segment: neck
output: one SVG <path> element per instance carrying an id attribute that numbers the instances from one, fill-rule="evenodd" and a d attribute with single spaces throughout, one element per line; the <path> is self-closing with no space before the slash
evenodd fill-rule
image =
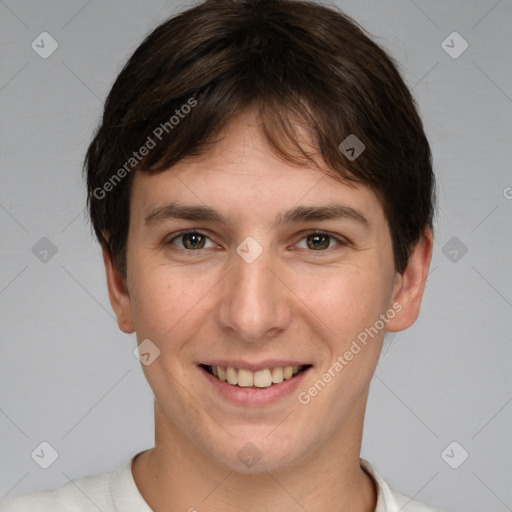
<path id="1" fill-rule="evenodd" d="M 374 481 L 360 466 L 360 453 L 364 410 L 352 412 L 360 420 L 354 423 L 348 418 L 337 437 L 320 446 L 312 447 L 310 451 L 286 467 L 247 474 L 240 473 L 218 463 L 196 445 L 187 435 L 171 425 L 160 407 L 155 401 L 155 420 L 156 432 L 154 448 L 139 455 L 132 464 L 132 472 L 138 488 L 145 500 L 154 512 L 207 509 L 211 512 L 227 512 L 243 510 L 250 512 L 276 512 L 284 510 L 288 512 L 314 512 L 350 510 L 354 512 L 375 512 L 377 496 Z"/>

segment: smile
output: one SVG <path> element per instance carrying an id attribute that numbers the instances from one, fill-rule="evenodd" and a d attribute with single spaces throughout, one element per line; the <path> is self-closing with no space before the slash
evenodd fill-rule
<path id="1" fill-rule="evenodd" d="M 280 383 L 291 378 L 310 367 L 311 365 L 277 367 L 262 369 L 254 372 L 248 369 L 225 366 L 221 366 L 199 365 L 205 370 L 219 380 L 227 383 L 233 386 L 247 388 L 267 388 Z"/>

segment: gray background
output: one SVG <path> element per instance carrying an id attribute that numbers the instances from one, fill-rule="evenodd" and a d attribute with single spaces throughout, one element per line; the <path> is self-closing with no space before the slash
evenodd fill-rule
<path id="1" fill-rule="evenodd" d="M 2 158 L 0 200 L 1 267 L 0 276 L 1 357 L 0 364 L 0 498 L 55 487 L 81 475 L 112 470 L 140 450 L 153 446 L 152 393 L 133 354 L 136 338 L 119 332 L 109 305 L 99 247 L 91 235 L 83 213 L 84 197 L 81 169 L 84 153 L 99 119 L 102 103 L 123 63 L 152 28 L 189 3 L 126 1 L 39 1 L 7 0 L 0 2 L 1 69 L 0 88 Z M 405 77 L 417 99 L 433 149 L 439 196 L 435 251 L 420 318 L 412 328 L 387 339 L 372 385 L 361 455 L 373 463 L 394 489 L 448 511 L 512 511 L 512 270 L 512 174 L 511 170 L 512 100 L 512 0 L 434 1 L 418 0 L 340 1 L 336 3 L 366 28 L 400 62 Z M 42 59 L 30 46 L 42 31 L 48 31 L 60 46 L 48 59 Z M 58 459 L 45 471 L 30 456 L 44 440 L 58 451 Z M 440 44 L 455 30 L 470 44 L 458 58 L 452 58 Z M 32 249 L 45 236 L 58 248 L 56 254 L 40 252 L 46 241 Z M 453 52 L 461 49 L 461 41 L 448 39 Z M 462 460 L 465 449 L 470 457 L 455 470 Z M 441 453 L 455 440 L 456 448 Z"/>

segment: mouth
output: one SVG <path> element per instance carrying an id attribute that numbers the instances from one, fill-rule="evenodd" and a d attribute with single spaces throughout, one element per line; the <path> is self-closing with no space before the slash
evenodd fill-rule
<path id="1" fill-rule="evenodd" d="M 256 371 L 252 371 L 247 369 L 227 366 L 222 366 L 199 364 L 200 368 L 219 380 L 237 388 L 270 388 L 293 378 L 309 369 L 312 365 L 308 364 L 304 365 L 267 368 Z"/>

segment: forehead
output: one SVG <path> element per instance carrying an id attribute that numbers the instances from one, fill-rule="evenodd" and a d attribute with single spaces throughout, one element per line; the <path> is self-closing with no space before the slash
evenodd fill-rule
<path id="1" fill-rule="evenodd" d="M 178 201 L 188 204 L 204 204 L 241 219 L 283 211 L 298 205 L 317 206 L 327 204 L 342 204 L 348 207 L 364 211 L 366 217 L 378 219 L 384 216 L 380 202 L 371 188 L 358 184 L 345 182 L 332 176 L 333 170 L 326 171 L 312 166 L 298 166 L 286 161 L 275 154 L 264 139 L 254 111 L 248 110 L 232 120 L 205 153 L 199 156 L 185 158 L 170 169 L 154 175 L 136 172 L 132 186 L 132 212 L 138 211 L 142 216 L 146 216 L 157 207 L 171 201 Z"/>

